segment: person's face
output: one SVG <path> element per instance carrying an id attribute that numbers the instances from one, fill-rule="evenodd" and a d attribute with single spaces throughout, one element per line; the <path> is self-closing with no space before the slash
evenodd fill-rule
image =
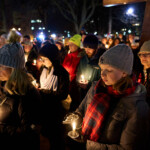
<path id="1" fill-rule="evenodd" d="M 102 41 L 102 42 L 105 46 L 107 42 L 107 38 L 103 38 Z"/>
<path id="2" fill-rule="evenodd" d="M 123 37 L 123 35 L 121 34 L 119 34 L 119 38 L 122 39 Z"/>
<path id="3" fill-rule="evenodd" d="M 120 41 L 117 39 L 116 38 L 114 45 L 118 45 Z"/>
<path id="4" fill-rule="evenodd" d="M 126 76 L 127 74 L 122 71 L 111 66 L 107 64 L 102 64 L 100 65 L 101 71 L 101 77 L 103 81 L 106 85 L 113 85 L 122 78 Z"/>
<path id="5" fill-rule="evenodd" d="M 31 45 L 24 45 L 24 48 L 25 52 L 28 52 L 26 53 L 31 52 L 29 51 L 33 48 L 32 47 Z"/>
<path id="6" fill-rule="evenodd" d="M 42 62 L 42 64 L 48 68 L 50 68 L 52 66 L 52 62 L 46 57 L 42 56 L 38 59 Z"/>
<path id="7" fill-rule="evenodd" d="M 113 43 L 113 39 L 111 37 L 108 41 L 110 45 Z"/>
<path id="8" fill-rule="evenodd" d="M 95 54 L 96 50 L 91 48 L 84 48 L 86 53 L 88 57 L 89 58 L 90 58 Z"/>
<path id="9" fill-rule="evenodd" d="M 140 59 L 142 65 L 146 67 L 146 68 L 150 68 L 150 53 L 148 52 L 141 52 L 143 53 L 139 53 L 138 55 Z"/>
<path id="10" fill-rule="evenodd" d="M 4 37 L 0 36 L 0 47 L 1 47 L 6 44 L 6 39 Z"/>
<path id="11" fill-rule="evenodd" d="M 1 65 L 0 66 L 0 81 L 7 81 L 9 78 L 11 74 L 12 70 L 12 68 Z"/>
<path id="12" fill-rule="evenodd" d="M 70 52 L 76 52 L 77 51 L 79 47 L 73 43 L 71 42 L 69 42 L 69 48 Z"/>
<path id="13" fill-rule="evenodd" d="M 30 39 L 26 38 L 23 38 L 23 42 L 30 42 Z"/>

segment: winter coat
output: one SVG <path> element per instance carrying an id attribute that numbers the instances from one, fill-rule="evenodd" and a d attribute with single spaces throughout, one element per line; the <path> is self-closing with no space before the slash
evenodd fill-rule
<path id="1" fill-rule="evenodd" d="M 143 71 L 142 71 L 137 74 L 137 78 L 138 82 L 143 84 L 146 88 L 147 92 L 147 101 L 150 107 L 150 68 L 149 68 L 146 70 L 147 74 L 147 81 L 145 81 L 144 75 Z"/>
<path id="2" fill-rule="evenodd" d="M 18 150 L 20 149 L 24 150 L 28 149 L 37 150 L 40 148 L 40 140 L 39 135 L 40 131 L 38 128 L 40 124 L 40 120 L 38 120 L 42 118 L 37 114 L 39 114 L 39 110 L 40 102 L 40 96 L 36 89 L 34 88 L 30 88 L 28 92 L 23 96 L 15 95 L 11 95 L 7 93 L 4 92 L 3 87 L 1 87 L 0 98 L 0 133 L 1 149 L 3 149 L 7 150 L 14 149 Z"/>
<path id="3" fill-rule="evenodd" d="M 134 93 L 130 95 L 117 100 L 117 101 L 113 100 L 114 104 L 110 105 L 109 112 L 105 119 L 104 123 L 102 127 L 102 131 L 100 139 L 98 142 L 90 141 L 92 140 L 87 140 L 86 145 L 87 150 L 147 150 L 148 138 L 150 126 L 149 123 L 150 118 L 149 115 L 149 108 L 145 100 L 146 90 L 144 86 L 139 84 Z M 85 98 L 80 105 L 76 111 L 83 115 L 84 116 L 86 112 L 88 106 L 91 102 L 95 93 L 94 86 L 95 88 L 96 82 L 94 82 L 94 83 L 88 92 Z"/>
<path id="4" fill-rule="evenodd" d="M 53 119 L 57 118 L 58 120 L 58 117 L 62 117 L 63 113 L 62 115 L 63 109 L 62 104 L 61 102 L 65 99 L 67 98 L 69 91 L 69 75 L 67 71 L 60 65 L 54 67 L 54 73 L 52 73 L 58 77 L 58 86 L 56 91 L 49 90 L 45 89 L 41 89 L 40 91 L 41 97 L 42 95 L 43 111 L 43 119 L 47 122 L 53 118 Z"/>
<path id="5" fill-rule="evenodd" d="M 80 57 L 80 52 L 83 50 L 80 49 L 75 52 L 67 54 L 64 60 L 62 65 L 68 72 L 70 76 L 70 80 L 71 82 L 75 79 L 76 75 L 77 67 L 80 61 L 81 55 Z"/>
<path id="6" fill-rule="evenodd" d="M 90 59 L 86 56 L 88 55 L 86 55 L 82 57 L 78 66 L 77 71 L 77 76 L 76 78 L 77 82 L 80 82 L 81 75 L 84 75 L 86 81 L 87 80 L 88 80 L 88 84 L 90 88 L 91 83 L 94 81 L 95 81 L 99 80 L 100 76 L 100 66 L 99 68 L 98 63 L 99 57 L 97 57 L 95 56 Z"/>

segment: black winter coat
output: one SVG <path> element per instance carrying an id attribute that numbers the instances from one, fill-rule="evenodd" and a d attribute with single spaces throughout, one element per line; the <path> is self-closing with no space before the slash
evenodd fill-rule
<path id="1" fill-rule="evenodd" d="M 29 149 L 37 150 L 40 148 L 39 135 L 39 134 L 36 129 L 37 129 L 37 125 L 40 125 L 40 117 L 37 112 L 39 111 L 40 101 L 40 96 L 38 92 L 37 92 L 35 88 L 30 88 L 26 95 L 25 96 L 11 95 L 7 93 L 4 92 L 2 87 L 1 86 L 0 99 L 0 133 L 1 149 L 10 150 L 10 149 L 14 149 L 18 150 L 20 149 L 24 150 Z"/>

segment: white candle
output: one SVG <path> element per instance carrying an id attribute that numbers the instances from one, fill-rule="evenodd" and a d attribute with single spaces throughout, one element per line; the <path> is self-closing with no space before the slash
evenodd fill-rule
<path id="1" fill-rule="evenodd" d="M 83 82 L 84 84 L 85 80 L 84 75 L 81 75 L 81 82 Z"/>
<path id="2" fill-rule="evenodd" d="M 104 46 L 107 48 L 109 48 L 109 45 L 107 44 Z"/>
<path id="3" fill-rule="evenodd" d="M 36 65 L 36 60 L 33 60 L 33 64 Z"/>
<path id="4" fill-rule="evenodd" d="M 73 136 L 77 135 L 76 134 L 76 130 L 75 132 L 76 128 L 76 122 L 74 120 L 72 124 L 73 130 Z"/>

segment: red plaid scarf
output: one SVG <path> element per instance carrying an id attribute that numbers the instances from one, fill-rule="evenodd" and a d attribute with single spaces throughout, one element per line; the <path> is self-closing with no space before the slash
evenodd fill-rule
<path id="1" fill-rule="evenodd" d="M 82 134 L 88 139 L 96 142 L 97 140 L 98 142 L 101 132 L 102 124 L 103 124 L 105 117 L 106 114 L 109 108 L 111 97 L 111 95 L 118 97 L 126 96 L 131 94 L 135 91 L 137 84 L 135 84 L 130 88 L 126 89 L 126 90 L 123 95 L 120 95 L 117 91 L 113 90 L 112 86 L 109 86 L 107 87 L 105 92 L 99 92 L 96 94 L 94 96 L 92 101 L 88 107 L 84 118 L 83 120 L 82 129 Z M 100 88 L 102 87 L 101 82 L 102 84 L 102 79 L 101 81 L 100 79 L 95 88 L 95 90 L 100 89 L 99 91 L 105 88 Z M 133 77 L 133 82 L 136 83 L 135 79 Z"/>

